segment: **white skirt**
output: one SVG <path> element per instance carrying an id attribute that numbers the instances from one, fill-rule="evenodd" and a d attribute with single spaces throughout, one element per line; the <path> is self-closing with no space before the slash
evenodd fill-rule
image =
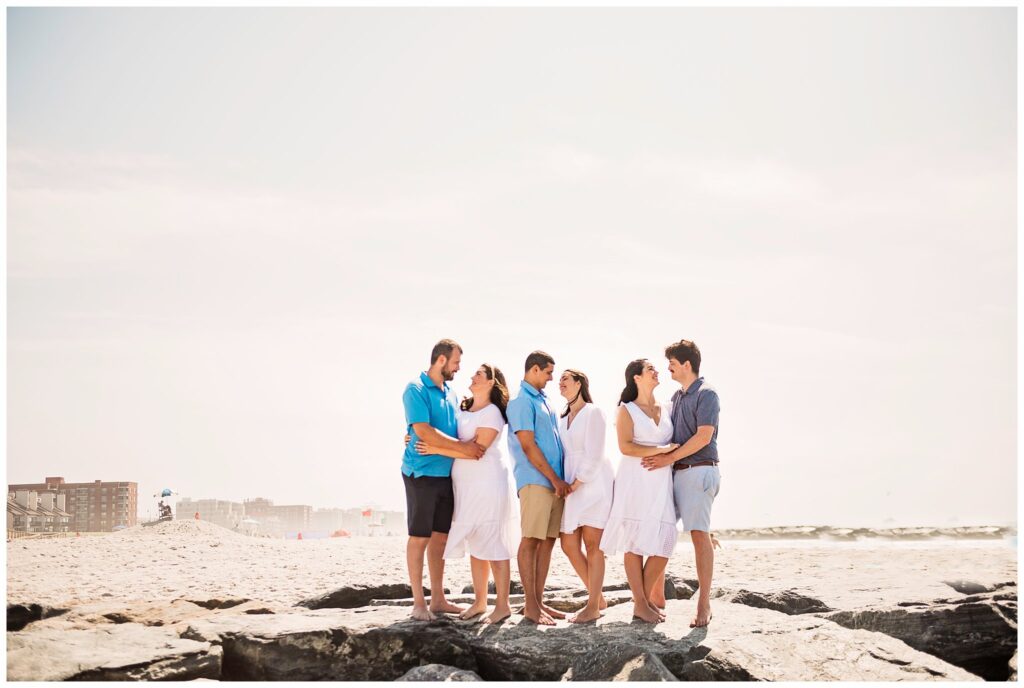
<path id="1" fill-rule="evenodd" d="M 562 533 L 571 533 L 583 525 L 600 529 L 604 529 L 608 520 L 613 498 L 613 477 L 610 465 L 605 460 L 595 479 L 582 485 L 574 492 L 565 498 L 561 527 Z"/>
<path id="2" fill-rule="evenodd" d="M 510 560 L 516 554 L 520 539 L 519 522 L 512 503 L 513 489 L 508 470 L 503 464 L 491 465 L 463 461 L 461 466 L 456 460 L 461 471 L 453 470 L 452 476 L 455 505 L 452 523 L 443 557 L 447 559 L 463 558 L 467 553 L 478 559 L 492 561 Z"/>
<path id="3" fill-rule="evenodd" d="M 674 550 L 678 535 L 676 527 L 676 515 L 673 496 L 672 467 L 668 466 L 651 471 L 641 467 L 641 458 L 622 456 L 614 484 L 614 494 L 611 511 L 599 546 L 608 555 L 624 552 L 645 556 L 670 557 Z"/>

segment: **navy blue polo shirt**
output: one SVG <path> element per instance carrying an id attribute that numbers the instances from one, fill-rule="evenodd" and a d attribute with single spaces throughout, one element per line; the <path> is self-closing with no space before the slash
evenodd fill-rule
<path id="1" fill-rule="evenodd" d="M 453 459 L 439 454 L 422 455 L 416 451 L 415 444 L 419 439 L 412 427 L 414 423 L 428 423 L 437 430 L 452 438 L 458 438 L 456 414 L 458 407 L 457 397 L 448 384 L 444 382 L 443 389 L 438 387 L 425 372 L 420 374 L 419 379 L 411 382 L 407 385 L 403 394 L 403 400 L 405 415 L 410 442 L 406 445 L 402 465 L 402 473 L 411 477 L 431 476 L 436 477 L 450 477 Z"/>
<path id="2" fill-rule="evenodd" d="M 675 462 L 676 465 L 694 464 L 709 460 L 718 461 L 717 439 L 719 422 L 720 404 L 718 394 L 712 387 L 705 385 L 703 377 L 699 377 L 686 388 L 678 390 L 671 398 L 672 405 L 671 416 L 673 424 L 673 442 L 682 445 L 695 435 L 699 426 L 714 426 L 714 432 L 709 444 L 696 453 Z"/>

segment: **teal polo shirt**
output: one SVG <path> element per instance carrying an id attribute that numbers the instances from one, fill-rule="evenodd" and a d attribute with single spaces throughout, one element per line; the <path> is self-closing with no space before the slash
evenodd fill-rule
<path id="1" fill-rule="evenodd" d="M 521 384 L 519 395 L 508 403 L 507 412 L 509 426 L 508 445 L 514 463 L 513 470 L 518 491 L 528 484 L 535 484 L 554 489 L 549 480 L 530 463 L 515 432 L 523 430 L 533 431 L 536 443 L 557 476 L 564 479 L 563 465 L 564 451 L 558 432 L 558 418 L 548 405 L 546 396 L 542 391 L 538 390 L 524 380 Z"/>
<path id="2" fill-rule="evenodd" d="M 443 389 L 438 387 L 425 372 L 420 374 L 419 379 L 410 382 L 406 387 L 403 394 L 403 400 L 407 429 L 410 439 L 403 456 L 402 473 L 411 477 L 431 476 L 436 477 L 450 477 L 453 459 L 439 454 L 422 455 L 416 451 L 415 444 L 419 439 L 411 427 L 415 423 L 428 423 L 435 429 L 452 438 L 458 438 L 456 414 L 458 407 L 457 397 L 448 384 L 444 382 Z"/>

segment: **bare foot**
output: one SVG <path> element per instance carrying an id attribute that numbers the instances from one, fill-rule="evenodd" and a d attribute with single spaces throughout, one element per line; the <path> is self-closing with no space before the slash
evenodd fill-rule
<path id="1" fill-rule="evenodd" d="M 435 605 L 432 601 L 430 605 L 430 611 L 435 613 L 444 613 L 459 614 L 463 612 L 463 608 L 445 601 L 444 602 L 440 602 Z"/>
<path id="2" fill-rule="evenodd" d="M 554 619 L 566 619 L 566 614 L 560 611 L 554 609 L 542 603 L 542 610 L 550 617 Z"/>
<path id="3" fill-rule="evenodd" d="M 704 627 L 708 625 L 712 618 L 710 606 L 710 602 L 704 605 L 698 603 L 697 611 L 695 616 L 690 625 L 691 628 Z"/>
<path id="4" fill-rule="evenodd" d="M 511 616 L 511 609 L 508 607 L 496 607 L 492 614 L 483 621 L 484 625 L 495 624 Z"/>
<path id="5" fill-rule="evenodd" d="M 601 594 L 599 602 L 599 609 L 603 610 L 608 608 L 608 604 L 603 594 Z"/>
<path id="6" fill-rule="evenodd" d="M 649 607 L 653 613 L 654 613 L 659 617 L 661 621 L 665 620 L 667 616 L 663 610 L 649 603 Z"/>
<path id="7" fill-rule="evenodd" d="M 414 620 L 429 621 L 436 619 L 436 616 L 432 613 L 424 606 L 414 606 L 411 615 Z"/>
<path id="8" fill-rule="evenodd" d="M 663 619 L 646 604 L 634 604 L 633 617 L 634 619 L 638 619 L 650 623 L 660 623 Z"/>
<path id="9" fill-rule="evenodd" d="M 465 620 L 478 616 L 486 612 L 486 604 L 480 605 L 474 603 L 473 605 L 459 614 L 459 618 Z"/>
<path id="10" fill-rule="evenodd" d="M 591 622 L 595 621 L 602 616 L 599 609 L 592 608 L 588 604 L 575 615 L 569 618 L 569 622 L 578 624 Z"/>
<path id="11" fill-rule="evenodd" d="M 523 614 L 525 618 L 539 625 L 544 625 L 555 626 L 555 621 L 550 616 L 541 610 L 531 609 L 528 608 L 524 610 Z"/>

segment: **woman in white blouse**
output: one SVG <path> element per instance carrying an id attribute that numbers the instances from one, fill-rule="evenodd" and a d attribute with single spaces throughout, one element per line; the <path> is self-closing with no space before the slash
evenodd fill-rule
<path id="1" fill-rule="evenodd" d="M 459 615 L 463 620 L 480 616 L 487 610 L 488 572 L 493 575 L 497 597 L 495 609 L 483 622 L 488 624 L 498 622 L 511 615 L 510 598 L 510 560 L 515 553 L 520 539 L 518 524 L 512 502 L 514 492 L 507 463 L 502 456 L 499 439 L 506 423 L 506 410 L 509 394 L 503 373 L 496 367 L 485 362 L 474 374 L 469 388 L 471 395 L 463 400 L 457 416 L 458 437 L 463 441 L 473 440 L 487 449 L 479 461 L 468 455 L 418 442 L 416 448 L 422 454 L 441 454 L 462 460 L 454 462 L 451 475 L 454 489 L 454 512 L 444 555 L 445 559 L 463 558 L 468 550 L 475 597 L 474 604 Z"/>
<path id="2" fill-rule="evenodd" d="M 601 610 L 607 606 L 602 593 L 605 569 L 605 557 L 600 548 L 600 542 L 612 503 L 613 471 L 604 451 L 606 423 L 603 412 L 591 402 L 588 377 L 578 370 L 568 369 L 560 376 L 559 390 L 568 403 L 559 420 L 559 433 L 565 452 L 564 470 L 565 480 L 572 488 L 572 493 L 566 497 L 561 526 L 561 546 L 590 593 L 585 607 L 568 620 L 574 623 L 584 623 L 598 620 Z"/>

